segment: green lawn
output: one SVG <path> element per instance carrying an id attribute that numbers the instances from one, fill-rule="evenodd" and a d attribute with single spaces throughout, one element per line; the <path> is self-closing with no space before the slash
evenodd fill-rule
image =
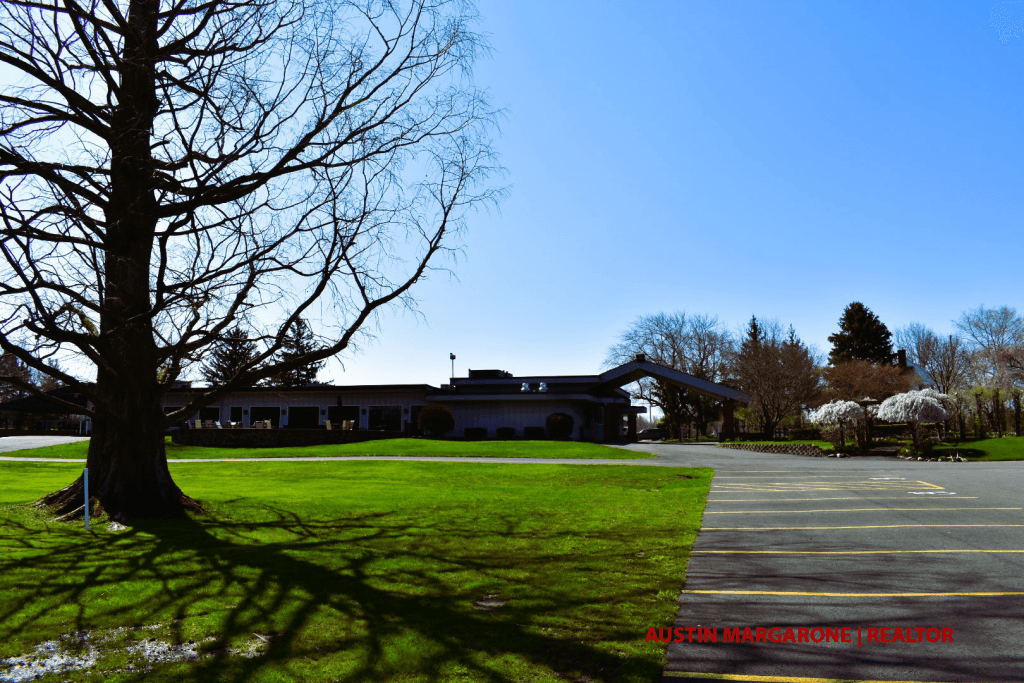
<path id="1" fill-rule="evenodd" d="M 711 469 L 392 462 L 232 463 L 171 463 L 172 474 L 185 491 L 208 505 L 211 513 L 187 521 L 143 522 L 126 531 L 50 522 L 48 515 L 21 504 L 72 481 L 81 465 L 0 462 L 0 659 L 30 652 L 41 642 L 88 629 L 93 640 L 106 638 L 97 667 L 52 677 L 62 681 L 420 681 L 651 681 L 659 679 L 665 645 L 644 642 L 648 627 L 670 625 L 711 480 Z M 195 663 L 154 664 L 151 673 L 139 672 L 145 663 L 125 650 L 145 638 L 197 645 L 207 656 Z M 473 607 L 480 599 L 509 602 L 491 612 Z M 262 653 L 249 659 L 229 652 L 254 647 Z"/>
<path id="2" fill-rule="evenodd" d="M 960 442 L 955 440 L 944 441 L 931 451 L 928 457 L 947 457 L 955 453 L 966 459 L 981 461 L 999 461 L 1024 460 L 1024 437 L 1015 437 L 1007 436 L 1000 439 L 996 438 Z"/>
<path id="3" fill-rule="evenodd" d="M 628 459 L 657 457 L 653 454 L 584 442 L 560 441 L 451 441 L 407 438 L 376 440 L 359 443 L 289 448 L 268 448 L 254 449 L 193 447 L 173 444 L 167 436 L 166 451 L 168 459 L 242 458 L 377 456 L 511 457 L 545 458 Z M 2 453 L 3 456 L 72 459 L 86 459 L 89 442 L 82 442 Z"/>

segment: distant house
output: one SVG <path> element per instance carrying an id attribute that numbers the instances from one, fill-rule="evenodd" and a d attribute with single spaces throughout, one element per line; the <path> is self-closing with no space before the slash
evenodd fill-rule
<path id="1" fill-rule="evenodd" d="M 501 370 L 470 370 L 466 378 L 454 378 L 438 387 L 425 384 L 405 384 L 338 386 L 323 384 L 292 388 L 258 387 L 239 390 L 201 409 L 191 420 L 240 423 L 244 428 L 268 419 L 273 427 L 291 429 L 323 429 L 329 420 L 333 429 L 417 433 L 418 412 L 429 403 L 449 406 L 455 418 L 455 429 L 451 436 L 463 437 L 467 429 L 482 430 L 490 438 L 498 436 L 497 429 L 522 439 L 527 428 L 544 428 L 549 414 L 566 413 L 574 420 L 570 439 L 607 442 L 636 440 L 636 414 L 647 412 L 645 407 L 631 405 L 630 395 L 620 387 L 649 375 L 723 401 L 725 418 L 722 431 L 729 434 L 733 429 L 732 413 L 738 403 L 748 404 L 750 397 L 742 392 L 649 362 L 639 355 L 635 360 L 597 375 L 547 376 L 516 376 Z M 162 403 L 166 413 L 185 406 L 202 390 L 184 381 L 168 391 Z"/>

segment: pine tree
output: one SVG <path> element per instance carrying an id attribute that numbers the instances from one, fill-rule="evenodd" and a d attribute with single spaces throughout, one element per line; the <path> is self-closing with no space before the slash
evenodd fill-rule
<path id="1" fill-rule="evenodd" d="M 874 313 L 860 302 L 854 302 L 847 306 L 839 322 L 840 331 L 828 337 L 833 346 L 829 356 L 829 363 L 834 366 L 840 363 L 852 360 L 863 360 L 882 365 L 892 365 L 894 357 L 890 332 Z"/>
<path id="2" fill-rule="evenodd" d="M 204 379 L 212 385 L 217 386 L 225 384 L 241 371 L 245 369 L 250 369 L 252 362 L 257 355 L 256 343 L 250 340 L 247 332 L 238 326 L 229 331 L 221 341 L 214 346 L 210 354 L 210 360 L 203 365 Z"/>
<path id="3" fill-rule="evenodd" d="M 759 349 L 764 337 L 764 332 L 759 325 L 756 316 L 752 316 L 747 331 L 747 335 L 742 342 L 740 354 L 745 355 L 753 353 Z"/>
<path id="4" fill-rule="evenodd" d="M 4 352 L 0 357 L 0 378 L 8 377 L 32 384 L 32 374 L 30 368 L 22 361 L 12 354 Z M 6 401 L 24 397 L 28 395 L 27 390 L 16 384 L 0 380 L 0 401 Z"/>
<path id="5" fill-rule="evenodd" d="M 304 319 L 298 318 L 295 323 L 289 330 L 284 342 L 283 349 L 279 355 L 280 361 L 286 362 L 309 353 L 318 349 L 313 333 Z M 286 387 L 294 387 L 307 386 L 316 382 L 319 370 L 324 365 L 324 361 L 315 361 L 274 376 L 268 382 L 269 386 Z"/>

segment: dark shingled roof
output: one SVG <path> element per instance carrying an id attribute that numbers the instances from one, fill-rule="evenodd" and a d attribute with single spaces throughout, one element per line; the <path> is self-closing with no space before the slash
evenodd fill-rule
<path id="1" fill-rule="evenodd" d="M 66 414 L 74 414 L 72 411 L 61 405 L 47 401 L 44 397 L 34 396 L 28 396 L 0 403 L 0 411 L 7 411 L 33 413 Z M 73 403 L 85 408 L 87 399 L 71 387 L 59 387 L 46 393 L 61 400 Z"/>

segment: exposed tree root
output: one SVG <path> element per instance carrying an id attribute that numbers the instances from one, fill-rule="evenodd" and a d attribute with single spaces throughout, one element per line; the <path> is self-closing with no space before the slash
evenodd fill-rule
<path id="1" fill-rule="evenodd" d="M 83 502 L 84 492 L 84 481 L 81 478 L 63 489 L 48 494 L 33 503 L 38 508 L 49 508 L 56 516 L 55 521 L 69 522 L 84 518 L 85 507 Z M 131 517 L 158 517 L 167 518 L 184 517 L 187 513 L 200 514 L 207 512 L 200 502 L 179 491 L 177 505 L 169 509 L 134 515 L 125 510 L 105 509 L 101 498 L 90 495 L 90 517 L 97 517 L 105 513 L 110 520 L 127 525 Z"/>

